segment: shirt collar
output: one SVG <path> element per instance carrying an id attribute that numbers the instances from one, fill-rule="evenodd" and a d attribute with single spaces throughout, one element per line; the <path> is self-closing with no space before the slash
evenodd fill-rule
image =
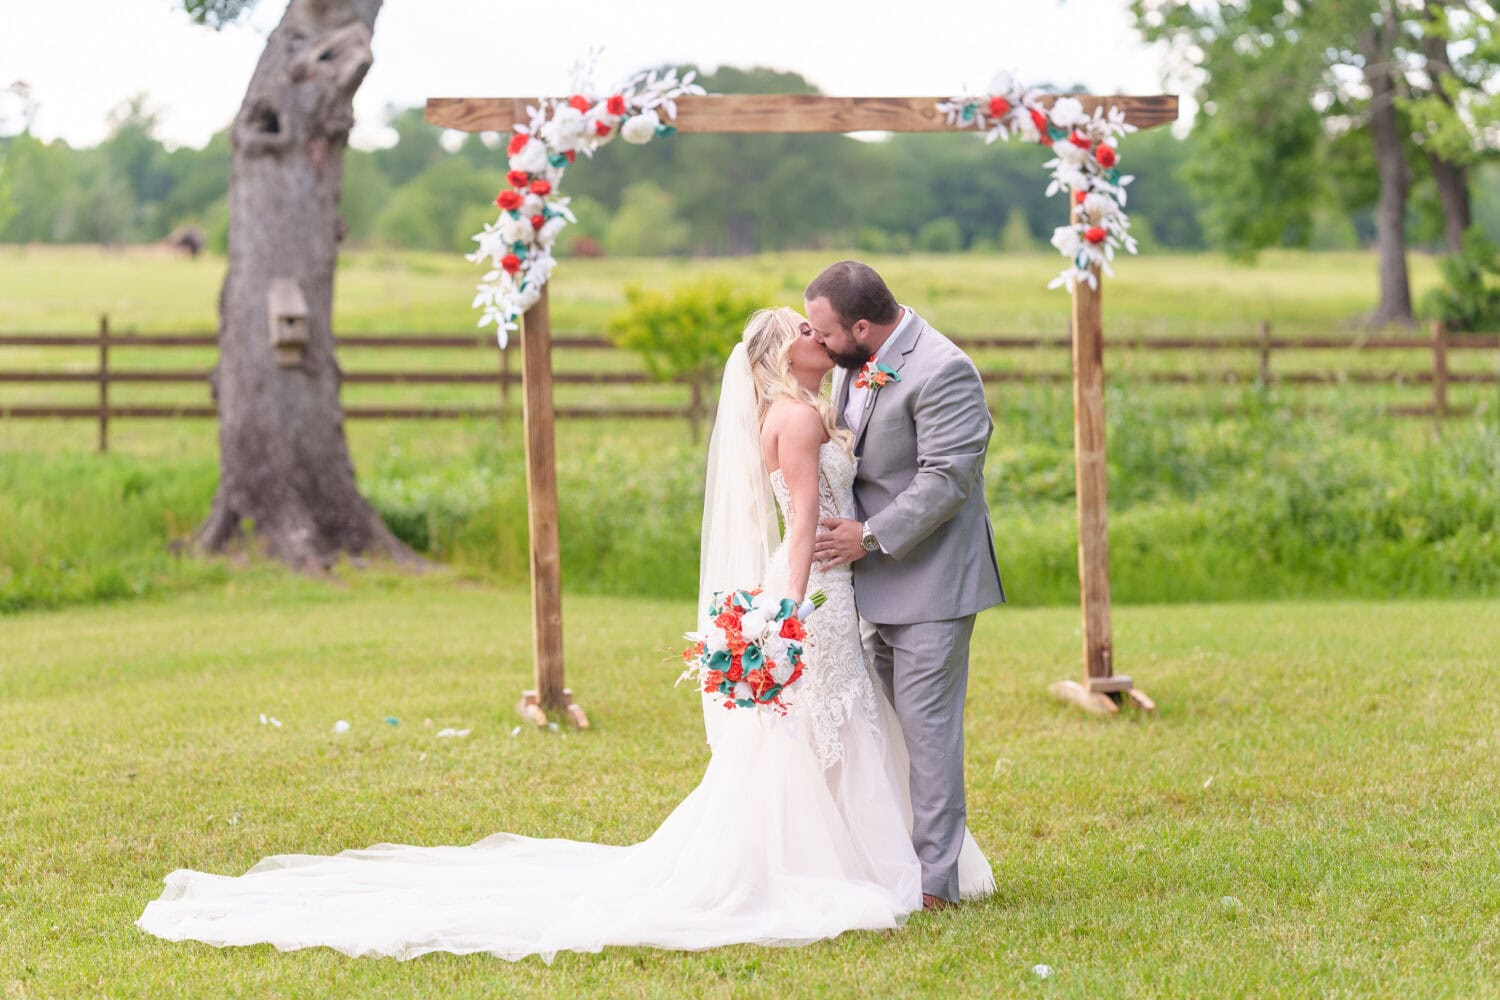
<path id="1" fill-rule="evenodd" d="M 902 306 L 904 314 L 902 319 L 881 347 L 875 354 L 875 362 L 880 362 L 888 355 L 894 345 L 914 322 L 916 314 L 912 309 Z"/>

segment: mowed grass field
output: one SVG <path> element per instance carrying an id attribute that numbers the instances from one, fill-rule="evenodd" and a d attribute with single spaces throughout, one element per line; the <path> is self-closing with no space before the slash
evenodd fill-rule
<path id="1" fill-rule="evenodd" d="M 595 722 L 592 732 L 514 730 L 513 702 L 530 675 L 525 592 L 371 573 L 323 583 L 249 571 L 228 582 L 168 599 L 0 618 L 0 987 L 8 997 L 135 996 L 613 996 L 1500 997 L 1500 856 L 1493 839 L 1500 816 L 1500 697 L 1495 688 L 1500 617 L 1487 602 L 1240 604 L 1118 609 L 1116 658 L 1159 702 L 1157 716 L 1094 720 L 1048 700 L 1046 683 L 1078 672 L 1076 609 L 1001 609 L 983 614 L 976 634 L 965 732 L 970 824 L 996 869 L 998 895 L 945 914 L 916 916 L 901 932 L 852 934 L 801 949 L 734 947 L 694 954 L 628 949 L 511 964 L 484 956 L 354 961 L 329 950 L 218 949 L 152 939 L 131 924 L 177 866 L 237 875 L 270 853 L 330 853 L 380 842 L 465 845 L 498 830 L 626 844 L 646 837 L 700 778 L 706 756 L 696 698 L 672 688 L 672 654 L 691 604 L 582 596 L 568 601 L 568 679 Z M 447 726 L 472 730 L 466 739 L 436 737 Z"/>

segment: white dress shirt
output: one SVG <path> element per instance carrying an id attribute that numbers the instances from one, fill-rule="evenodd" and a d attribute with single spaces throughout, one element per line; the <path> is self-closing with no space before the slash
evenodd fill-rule
<path id="1" fill-rule="evenodd" d="M 849 393 L 843 415 L 845 425 L 852 431 L 857 431 L 870 389 L 857 386 L 853 383 L 859 374 L 857 371 L 846 374 L 849 380 Z M 893 345 L 914 321 L 915 313 L 909 308 L 902 306 L 904 316 L 891 334 L 877 351 L 875 357 L 877 363 L 883 361 Z"/>

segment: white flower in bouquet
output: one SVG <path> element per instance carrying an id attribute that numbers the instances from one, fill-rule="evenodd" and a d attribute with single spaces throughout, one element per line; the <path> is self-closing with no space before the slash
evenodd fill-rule
<path id="1" fill-rule="evenodd" d="M 542 137 L 550 147 L 560 152 L 577 150 L 583 143 L 589 127 L 582 112 L 568 105 L 562 105 L 555 109 L 552 116 L 542 127 Z"/>
<path id="2" fill-rule="evenodd" d="M 742 634 L 747 641 L 759 641 L 768 630 L 772 620 L 770 612 L 765 609 L 752 609 L 744 615 L 741 621 Z"/>
<path id="3" fill-rule="evenodd" d="M 785 684 L 790 677 L 793 671 L 792 665 L 783 659 L 777 659 L 770 670 L 772 680 L 778 685 Z"/>
<path id="4" fill-rule="evenodd" d="M 505 238 L 503 230 L 503 223 L 485 224 L 483 231 L 472 238 L 478 245 L 474 252 L 467 257 L 472 261 L 478 261 L 486 259 L 501 257 L 508 252 L 509 242 Z M 507 214 L 504 218 L 509 218 Z"/>
<path id="5" fill-rule="evenodd" d="M 1099 192 L 1092 192 L 1087 195 L 1083 204 L 1083 212 L 1091 223 L 1101 224 L 1115 212 L 1115 204 L 1112 198 Z"/>
<path id="6" fill-rule="evenodd" d="M 779 628 L 762 642 L 762 651 L 766 660 L 780 663 L 785 661 L 788 657 L 788 642 L 780 636 Z"/>
<path id="7" fill-rule="evenodd" d="M 1014 76 L 1007 71 L 1001 70 L 994 75 L 990 83 L 990 94 L 1009 97 L 1015 85 Z"/>
<path id="8" fill-rule="evenodd" d="M 545 207 L 545 201 L 541 196 L 534 194 L 527 194 L 524 199 L 520 208 L 521 215 L 526 218 L 542 213 Z"/>
<path id="9" fill-rule="evenodd" d="M 538 239 L 544 246 L 550 246 L 566 226 L 566 220 L 560 217 L 554 217 L 546 221 L 538 233 Z"/>
<path id="10" fill-rule="evenodd" d="M 509 158 L 509 165 L 511 169 L 533 174 L 541 174 L 549 168 L 550 163 L 545 145 L 534 137 L 524 145 L 520 151 Z"/>
<path id="11" fill-rule="evenodd" d="M 620 130 L 621 136 L 628 142 L 634 144 L 644 144 L 654 138 L 660 119 L 656 111 L 648 109 L 626 120 Z"/>
<path id="12" fill-rule="evenodd" d="M 528 285 L 537 288 L 539 296 L 541 287 L 549 280 L 556 265 L 556 260 L 550 253 L 543 249 L 533 257 L 527 271 Z"/>
<path id="13" fill-rule="evenodd" d="M 1050 243 L 1065 256 L 1069 258 L 1075 258 L 1081 248 L 1081 237 L 1075 228 L 1071 226 L 1060 226 L 1055 229 Z"/>
<path id="14" fill-rule="evenodd" d="M 528 279 L 526 287 L 517 292 L 513 301 L 519 313 L 523 313 L 528 310 L 540 300 L 542 289 L 542 284 Z"/>
<path id="15" fill-rule="evenodd" d="M 1050 119 L 1059 128 L 1070 129 L 1089 120 L 1081 104 L 1077 99 L 1070 97 L 1062 97 L 1055 100 L 1050 109 Z"/>
<path id="16" fill-rule="evenodd" d="M 701 635 L 707 652 L 712 653 L 728 650 L 728 637 L 724 630 L 717 626 L 711 626 Z"/>
<path id="17" fill-rule="evenodd" d="M 517 242 L 521 242 L 530 245 L 536 240 L 536 231 L 529 218 L 524 215 L 518 218 L 514 218 L 508 213 L 503 213 L 499 225 L 499 232 L 507 248 Z"/>
<path id="18" fill-rule="evenodd" d="M 748 683 L 742 681 L 735 684 L 733 690 L 733 697 L 737 700 L 741 700 L 754 701 L 754 696 L 753 691 Z"/>
<path id="19" fill-rule="evenodd" d="M 1075 168 L 1083 163 L 1089 155 L 1088 150 L 1080 147 L 1067 140 L 1059 140 L 1054 144 L 1053 149 L 1055 155 L 1066 163 Z"/>

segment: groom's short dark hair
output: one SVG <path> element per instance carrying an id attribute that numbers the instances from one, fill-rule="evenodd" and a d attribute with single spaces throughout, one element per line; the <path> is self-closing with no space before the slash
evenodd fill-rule
<path id="1" fill-rule="evenodd" d="M 807 286 L 804 297 L 809 302 L 821 297 L 826 298 L 845 329 L 851 328 L 858 320 L 863 319 L 875 324 L 887 324 L 895 321 L 900 314 L 900 306 L 880 275 L 871 267 L 859 261 L 845 260 L 830 265 Z"/>

